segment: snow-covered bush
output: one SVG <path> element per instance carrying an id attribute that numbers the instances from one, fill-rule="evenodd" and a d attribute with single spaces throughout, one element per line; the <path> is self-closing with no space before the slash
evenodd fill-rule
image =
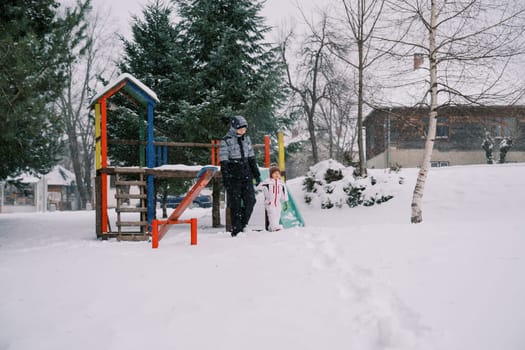
<path id="1" fill-rule="evenodd" d="M 355 167 L 346 167 L 334 160 L 327 160 L 319 163 L 312 167 L 303 181 L 303 189 L 305 192 L 305 202 L 311 205 L 319 206 L 323 209 L 329 209 L 334 207 L 341 208 L 346 204 L 350 207 L 355 207 L 360 205 L 369 206 L 382 203 L 394 198 L 393 186 L 398 186 L 403 184 L 402 178 L 396 173 L 388 172 L 386 173 L 382 170 L 369 170 L 369 177 L 365 178 L 355 178 Z"/>

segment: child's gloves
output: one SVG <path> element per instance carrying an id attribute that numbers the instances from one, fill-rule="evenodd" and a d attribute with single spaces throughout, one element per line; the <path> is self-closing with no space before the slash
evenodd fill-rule
<path id="1" fill-rule="evenodd" d="M 288 209 L 288 202 L 284 202 L 282 206 L 282 210 L 285 211 L 289 210 Z"/>

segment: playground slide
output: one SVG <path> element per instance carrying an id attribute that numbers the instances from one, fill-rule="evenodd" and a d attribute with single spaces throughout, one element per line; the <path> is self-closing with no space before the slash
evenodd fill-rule
<path id="1" fill-rule="evenodd" d="M 280 221 L 284 228 L 299 227 L 304 227 L 305 225 L 304 220 L 302 216 L 297 207 L 296 203 L 287 186 L 286 187 L 288 194 L 288 203 L 286 208 L 282 210 Z"/>
<path id="2" fill-rule="evenodd" d="M 281 215 L 280 221 L 281 225 L 285 228 L 298 227 L 304 227 L 305 225 L 304 220 L 288 187 L 285 184 L 288 195 L 288 199 L 287 206 L 284 206 Z M 260 168 L 261 178 L 263 181 L 269 177 L 269 168 Z"/>
<path id="3" fill-rule="evenodd" d="M 215 166 L 203 166 L 199 172 L 196 177 L 196 182 L 183 199 L 170 215 L 167 221 L 177 221 L 185 210 L 192 204 L 194 199 L 197 197 L 204 187 L 206 187 L 209 182 L 213 177 L 215 173 L 219 168 Z M 159 226 L 159 241 L 165 235 L 169 227 L 167 223 Z"/>

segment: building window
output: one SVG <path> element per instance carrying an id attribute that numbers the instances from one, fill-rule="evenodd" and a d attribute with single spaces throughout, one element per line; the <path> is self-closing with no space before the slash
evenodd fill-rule
<path id="1" fill-rule="evenodd" d="M 438 117 L 437 120 L 436 134 L 436 138 L 442 139 L 447 138 L 449 138 L 449 131 L 448 118 L 446 117 Z"/>
<path id="2" fill-rule="evenodd" d="M 431 161 L 431 167 L 445 167 L 450 165 L 449 162 L 450 161 Z"/>
<path id="3" fill-rule="evenodd" d="M 20 183 L 8 182 L 5 184 L 4 195 L 4 205 L 26 205 L 35 206 L 35 188 L 36 184 L 30 184 Z"/>
<path id="4" fill-rule="evenodd" d="M 424 57 L 425 57 L 423 53 L 414 53 L 413 58 L 413 70 L 415 70 L 419 68 L 423 65 L 424 61 Z"/>
<path id="5" fill-rule="evenodd" d="M 513 137 L 516 131 L 516 119 L 511 117 L 499 117 L 494 119 L 493 131 L 493 135 L 497 138 Z"/>

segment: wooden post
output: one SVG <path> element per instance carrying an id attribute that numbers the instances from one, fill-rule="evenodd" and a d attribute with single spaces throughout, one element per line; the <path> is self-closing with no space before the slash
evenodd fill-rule
<path id="1" fill-rule="evenodd" d="M 211 181 L 212 181 L 212 226 L 215 227 L 220 227 L 221 225 L 220 208 L 221 190 L 221 179 L 217 178 L 214 177 Z"/>
<path id="2" fill-rule="evenodd" d="M 101 148 L 101 168 L 107 168 L 107 102 L 105 97 L 100 100 L 100 111 L 101 115 L 100 122 Z M 108 182 L 106 173 L 102 173 L 101 175 L 101 228 L 102 234 L 108 234 L 108 225 L 107 202 L 107 190 Z"/>
<path id="3" fill-rule="evenodd" d="M 96 237 L 98 238 L 102 238 L 102 204 L 101 206 L 102 200 L 102 192 L 101 194 L 102 184 L 101 176 L 102 175 L 97 172 L 97 174 L 95 178 L 95 203 L 96 225 Z"/>
<path id="4" fill-rule="evenodd" d="M 190 244 L 193 245 L 197 245 L 197 218 L 192 218 L 190 219 L 191 231 L 191 235 Z"/>
<path id="5" fill-rule="evenodd" d="M 270 166 L 270 137 L 269 135 L 265 135 L 264 140 L 265 149 L 264 166 L 267 168 L 271 167 Z"/>
<path id="6" fill-rule="evenodd" d="M 284 140 L 284 135 L 282 131 L 278 131 L 278 158 L 279 162 L 278 164 L 282 174 L 283 174 L 283 181 L 285 181 L 285 171 L 286 173 L 285 165 L 285 161 Z"/>
<path id="7" fill-rule="evenodd" d="M 211 146 L 212 144 L 211 151 L 211 165 L 217 165 L 216 162 L 216 151 L 215 153 L 216 142 L 215 140 L 211 140 Z"/>
<path id="8" fill-rule="evenodd" d="M 139 166 L 143 168 L 146 164 L 146 147 L 144 143 L 145 141 L 146 143 L 146 133 L 144 124 L 143 119 L 144 121 L 144 116 L 140 115 L 140 111 L 139 114 L 139 138 L 140 142 L 138 146 L 139 158 Z M 146 119 L 147 121 L 147 108 L 145 112 Z"/>
<path id="9" fill-rule="evenodd" d="M 221 166 L 220 165 L 220 159 L 219 155 L 220 149 L 220 140 L 216 140 L 216 145 L 214 149 L 215 153 L 216 164 L 213 165 Z"/>
<path id="10" fill-rule="evenodd" d="M 152 221 L 152 231 L 151 235 L 152 239 L 152 248 L 154 249 L 158 248 L 159 244 L 158 222 L 156 219 Z"/>
<path id="11" fill-rule="evenodd" d="M 231 222 L 231 218 L 230 207 L 229 203 L 228 194 L 226 190 L 225 193 L 225 202 L 226 206 L 225 211 L 225 223 L 226 231 L 231 232 L 231 227 L 232 229 Z"/>

